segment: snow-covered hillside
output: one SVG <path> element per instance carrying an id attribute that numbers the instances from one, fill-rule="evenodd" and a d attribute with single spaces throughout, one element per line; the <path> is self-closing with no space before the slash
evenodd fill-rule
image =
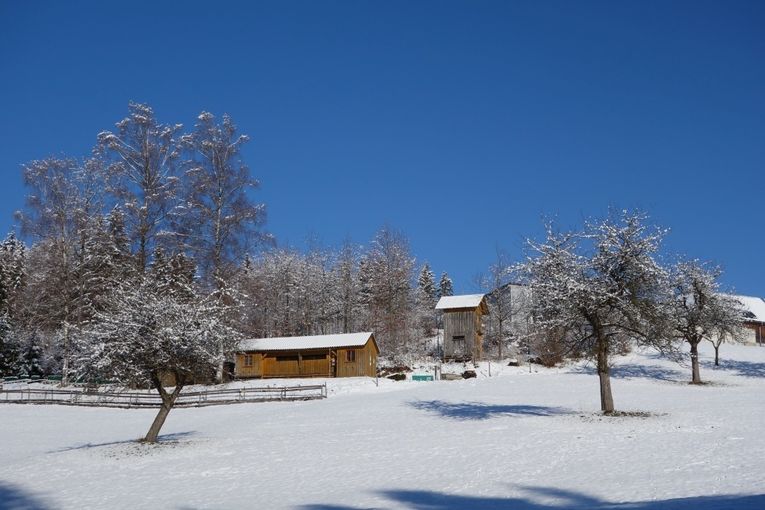
<path id="1" fill-rule="evenodd" d="M 491 378 L 417 383 L 362 379 L 329 381 L 330 398 L 320 401 L 237 405 L 172 411 L 158 446 L 135 443 L 146 431 L 156 411 L 13 405 L 0 405 L 0 508 L 296 508 L 300 509 L 403 508 L 423 510 L 593 508 L 654 509 L 765 509 L 765 348 L 723 345 L 723 366 L 713 370 L 709 351 L 703 351 L 702 377 L 713 384 L 688 386 L 689 370 L 645 352 L 620 358 L 613 383 L 617 409 L 642 413 L 636 416 L 606 417 L 599 416 L 598 381 L 586 365 L 551 370 L 504 367 Z"/>

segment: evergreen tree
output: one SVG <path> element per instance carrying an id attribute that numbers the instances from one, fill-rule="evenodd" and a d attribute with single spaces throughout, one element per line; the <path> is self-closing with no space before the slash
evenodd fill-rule
<path id="1" fill-rule="evenodd" d="M 440 279 L 439 284 L 439 288 L 438 297 L 451 296 L 453 295 L 453 283 L 451 279 L 446 272 L 443 272 Z"/>
<path id="2" fill-rule="evenodd" d="M 0 245 L 0 376 L 17 374 L 18 349 L 13 334 L 18 297 L 23 287 L 24 279 L 25 247 L 23 243 L 16 238 L 12 231 Z"/>
<path id="3" fill-rule="evenodd" d="M 435 277 L 427 261 L 423 266 L 418 279 L 418 289 L 420 294 L 424 297 L 432 301 L 435 301 L 437 295 L 437 291 L 434 278 Z"/>
<path id="4" fill-rule="evenodd" d="M 36 342 L 32 341 L 23 351 L 18 363 L 17 375 L 21 377 L 27 378 L 35 376 L 39 377 L 43 375 L 43 370 L 41 365 L 42 349 Z"/>
<path id="5" fill-rule="evenodd" d="M 435 307 L 437 299 L 437 289 L 435 283 L 435 276 L 427 262 L 423 265 L 418 278 L 417 293 L 416 297 L 418 317 L 418 322 L 423 336 L 428 337 L 432 336 L 436 327 L 436 316 Z"/>

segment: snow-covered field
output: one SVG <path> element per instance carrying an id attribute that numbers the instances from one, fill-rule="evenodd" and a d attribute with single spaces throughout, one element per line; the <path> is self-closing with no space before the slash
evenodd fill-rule
<path id="1" fill-rule="evenodd" d="M 688 385 L 689 369 L 646 353 L 619 358 L 613 385 L 617 409 L 651 414 L 639 416 L 600 417 L 597 379 L 586 365 L 550 370 L 492 366 L 492 376 L 466 380 L 415 383 L 353 379 L 328 381 L 330 397 L 322 401 L 252 404 L 173 410 L 163 430 L 163 444 L 152 446 L 133 442 L 146 432 L 155 411 L 14 405 L 0 405 L 0 508 L 294 508 L 301 509 L 404 508 L 421 510 L 594 508 L 647 509 L 765 509 L 765 348 L 724 345 L 721 350 L 724 366 L 713 370 L 709 351 L 703 350 L 702 378 L 713 383 L 700 387 Z"/>

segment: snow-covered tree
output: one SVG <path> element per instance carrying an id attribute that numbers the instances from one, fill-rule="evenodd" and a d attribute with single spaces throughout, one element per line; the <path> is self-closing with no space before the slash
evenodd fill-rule
<path id="1" fill-rule="evenodd" d="M 340 331 L 344 333 L 356 332 L 360 326 L 361 307 L 360 298 L 359 265 L 358 249 L 349 242 L 345 242 L 337 255 L 334 268 L 335 280 L 338 287 L 337 291 L 339 302 L 340 324 Z"/>
<path id="2" fill-rule="evenodd" d="M 615 411 L 610 382 L 610 357 L 630 341 L 667 348 L 662 334 L 664 324 L 661 306 L 665 295 L 667 275 L 655 258 L 664 234 L 662 230 L 648 227 L 643 214 L 624 211 L 619 216 L 588 224 L 582 233 L 557 233 L 548 225 L 546 241 L 540 243 L 529 241 L 532 254 L 521 267 L 531 287 L 535 333 L 553 338 L 562 345 L 565 354 L 594 357 L 599 377 L 601 409 L 607 414 Z"/>
<path id="3" fill-rule="evenodd" d="M 435 276 L 427 261 L 423 266 L 418 276 L 416 294 L 416 302 L 419 326 L 422 334 L 426 337 L 432 336 L 436 327 L 436 316 L 435 307 L 437 300 L 437 290 L 435 282 Z"/>
<path id="4" fill-rule="evenodd" d="M 437 296 L 437 290 L 435 284 L 435 276 L 428 263 L 425 262 L 420 272 L 418 279 L 418 289 L 421 295 L 429 299 L 434 302 Z"/>
<path id="5" fill-rule="evenodd" d="M 43 369 L 41 365 L 42 351 L 42 347 L 35 342 L 30 342 L 23 350 L 20 354 L 17 371 L 17 375 L 24 378 L 39 376 L 43 375 Z"/>
<path id="6" fill-rule="evenodd" d="M 497 347 L 497 354 L 500 360 L 504 355 L 504 348 L 509 332 L 509 326 L 514 313 L 513 290 L 511 286 L 511 266 L 507 253 L 497 248 L 495 261 L 489 266 L 488 273 L 484 276 L 479 278 L 482 287 L 485 291 L 489 302 L 488 329 L 487 339 Z"/>
<path id="7" fill-rule="evenodd" d="M 367 326 L 374 331 L 382 349 L 394 355 L 402 353 L 411 347 L 413 323 L 412 283 L 415 260 L 410 254 L 407 239 L 400 233 L 386 227 L 378 232 L 364 256 L 360 270 L 360 280 L 362 284 L 362 298 L 367 310 Z"/>
<path id="8" fill-rule="evenodd" d="M 451 279 L 445 271 L 441 275 L 439 282 L 438 295 L 439 298 L 445 296 L 453 296 L 453 283 Z"/>
<path id="9" fill-rule="evenodd" d="M 28 263 L 29 267 L 26 289 L 28 296 L 25 307 L 27 323 L 38 329 L 43 329 L 52 336 L 60 339 L 63 381 L 68 382 L 72 340 L 71 335 L 72 326 L 82 319 L 82 311 L 78 305 L 80 289 L 77 279 L 77 268 L 82 265 L 93 216 L 99 208 L 98 185 L 101 167 L 97 160 L 78 161 L 73 159 L 50 158 L 31 162 L 24 166 L 24 182 L 28 189 L 25 209 L 16 213 L 24 234 L 37 241 L 30 251 Z"/>
<path id="10" fill-rule="evenodd" d="M 183 126 L 159 124 L 150 105 L 130 102 L 128 116 L 116 124 L 117 132 L 105 131 L 98 134 L 98 155 L 108 164 L 108 190 L 124 211 L 128 236 L 135 250 L 138 269 L 143 271 L 147 266 L 157 238 L 161 233 L 173 238 L 175 233 L 167 231 L 170 216 L 174 210 L 179 185 L 176 173 L 176 168 L 181 152 L 176 137 Z"/>
<path id="11" fill-rule="evenodd" d="M 733 338 L 737 336 L 742 320 L 741 304 L 732 297 L 720 292 L 718 279 L 722 272 L 719 267 L 711 267 L 696 260 L 679 262 L 673 269 L 671 276 L 671 293 L 668 301 L 669 323 L 669 336 L 689 344 L 692 367 L 692 383 L 701 384 L 698 355 L 698 345 L 705 339 L 709 339 L 716 347 L 716 359 L 720 341 L 726 337 Z"/>
<path id="12" fill-rule="evenodd" d="M 241 156 L 241 148 L 250 138 L 246 135 L 237 134 L 237 129 L 230 117 L 225 114 L 220 124 L 209 112 L 201 112 L 193 134 L 182 136 L 182 144 L 189 154 L 189 160 L 185 162 L 184 187 L 184 199 L 178 214 L 180 234 L 184 245 L 190 249 L 207 284 L 220 289 L 253 243 L 269 238 L 259 230 L 265 219 L 265 205 L 253 203 L 249 194 L 260 185 L 251 175 Z"/>
<path id="13" fill-rule="evenodd" d="M 111 294 L 108 308 L 97 315 L 96 319 L 85 328 L 80 350 L 78 368 L 83 378 L 100 376 L 116 380 L 127 385 L 150 386 L 158 392 L 163 404 L 143 441 L 155 443 L 163 424 L 184 386 L 199 377 L 208 377 L 216 368 L 222 351 L 231 350 L 239 339 L 238 332 L 229 327 L 223 318 L 227 310 L 216 298 L 199 298 L 190 287 L 184 292 L 169 292 L 166 283 L 158 284 L 153 275 L 147 274 L 123 283 Z M 172 377 L 173 391 L 164 388 L 163 380 Z M 177 290 L 185 284 L 181 277 L 172 287 Z"/>
<path id="14" fill-rule="evenodd" d="M 15 233 L 10 233 L 0 245 L 0 377 L 6 375 L 15 375 L 17 371 L 17 363 L 19 355 L 17 343 L 14 339 L 14 329 L 18 327 L 17 311 L 19 298 L 25 281 L 25 245 L 15 237 Z"/>

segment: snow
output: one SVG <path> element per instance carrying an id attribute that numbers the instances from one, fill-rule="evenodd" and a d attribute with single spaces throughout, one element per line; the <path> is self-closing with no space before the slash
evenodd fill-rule
<path id="1" fill-rule="evenodd" d="M 745 311 L 750 313 L 753 317 L 746 317 L 746 319 L 765 323 L 765 300 L 759 297 L 746 296 L 742 295 L 732 295 L 731 297 L 735 299 L 741 303 Z"/>
<path id="2" fill-rule="evenodd" d="M 268 351 L 329 348 L 342 347 L 362 347 L 367 343 L 372 335 L 371 332 L 305 336 L 295 337 L 278 337 L 258 339 L 250 339 L 244 340 L 239 343 L 239 349 L 243 351 Z"/>
<path id="3" fill-rule="evenodd" d="M 484 297 L 484 294 L 475 294 L 473 295 L 466 295 L 444 296 L 440 298 L 436 306 L 436 310 L 463 308 L 475 308 L 479 306 Z"/>
<path id="4" fill-rule="evenodd" d="M 617 409 L 650 413 L 644 416 L 602 417 L 598 412 L 598 380 L 588 363 L 552 369 L 492 365 L 492 378 L 481 365 L 477 379 L 428 382 L 393 381 L 358 378 L 328 380 L 328 400 L 237 405 L 172 411 L 163 430 L 162 444 L 151 446 L 133 442 L 147 431 L 155 411 L 44 406 L 0 405 L 0 508 L 276 508 L 312 510 L 371 508 L 430 510 L 487 509 L 539 510 L 560 508 L 595 509 L 765 509 L 765 446 L 763 393 L 765 389 L 765 348 L 723 344 L 721 367 L 713 368 L 711 347 L 704 343 L 701 354 L 703 386 L 688 385 L 690 371 L 647 350 L 616 358 L 613 383 Z M 235 385 L 287 383 L 272 380 L 231 383 Z"/>

